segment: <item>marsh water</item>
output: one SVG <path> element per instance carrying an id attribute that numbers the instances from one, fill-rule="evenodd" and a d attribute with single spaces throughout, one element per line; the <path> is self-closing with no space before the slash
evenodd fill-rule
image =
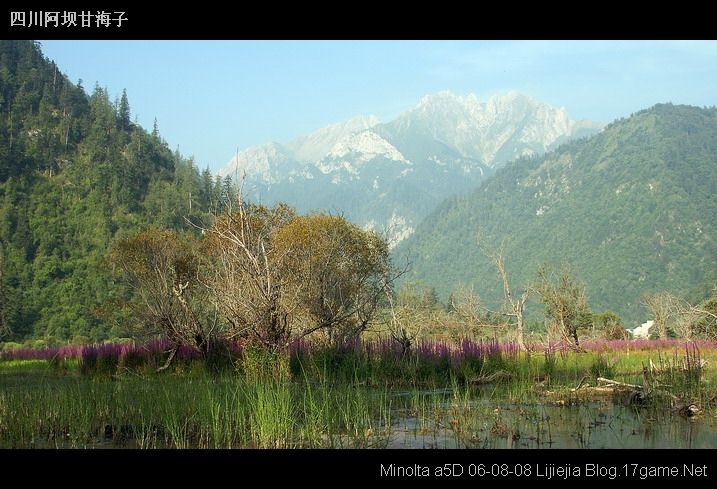
<path id="1" fill-rule="evenodd" d="M 431 413 L 428 419 L 399 410 L 394 413 L 390 428 L 385 425 L 383 432 L 359 447 L 405 449 L 443 449 L 464 448 L 513 449 L 517 448 L 558 449 L 573 448 L 594 449 L 711 448 L 717 448 L 717 424 L 712 420 L 685 418 L 675 414 L 650 415 L 642 410 L 603 401 L 590 402 L 577 406 L 552 406 L 524 404 L 504 404 L 499 408 L 492 402 L 484 401 L 472 406 L 469 414 L 463 413 L 464 422 L 455 416 L 454 406 L 445 405 L 446 411 Z M 133 439 L 126 440 L 118 447 L 109 439 L 97 439 L 85 448 L 139 448 Z M 352 443 L 347 440 L 337 446 L 346 448 L 352 447 Z"/>
<path id="2" fill-rule="evenodd" d="M 398 411 L 393 419 L 387 448 L 577 448 L 717 448 L 717 420 L 706 418 L 686 418 L 676 413 L 624 405 L 606 399 L 584 402 L 574 405 L 551 405 L 531 403 L 512 403 L 496 398 L 475 400 L 447 400 L 430 416 L 417 416 L 408 410 Z"/>
<path id="3" fill-rule="evenodd" d="M 540 391 L 525 385 L 506 385 L 482 388 L 455 384 L 444 389 L 397 388 L 347 384 L 312 384 L 289 382 L 246 382 L 232 378 L 198 378 L 124 379 L 120 381 L 95 381 L 69 376 L 60 378 L 5 375 L 0 383 L 0 448 L 409 448 L 539 448 L 717 448 L 717 419 L 712 408 L 687 418 L 667 404 L 654 403 L 638 407 L 611 396 L 588 398 Z"/>

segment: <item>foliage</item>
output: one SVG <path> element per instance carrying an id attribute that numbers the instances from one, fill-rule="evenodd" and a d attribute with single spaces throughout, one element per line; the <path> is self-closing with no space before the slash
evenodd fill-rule
<path id="1" fill-rule="evenodd" d="M 593 327 L 597 332 L 598 335 L 607 340 L 621 340 L 628 339 L 629 335 L 625 328 L 623 326 L 621 318 L 615 313 L 611 311 L 605 311 L 604 313 L 593 315 Z"/>
<path id="2" fill-rule="evenodd" d="M 367 328 L 375 316 L 385 289 L 393 280 L 387 242 L 371 231 L 362 230 L 342 217 L 323 214 L 312 214 L 293 219 L 280 229 L 274 237 L 274 247 L 279 267 L 290 283 L 294 281 L 300 306 L 297 313 L 308 321 L 304 334 L 313 330 L 323 332 L 329 343 L 339 343 L 357 336 Z"/>

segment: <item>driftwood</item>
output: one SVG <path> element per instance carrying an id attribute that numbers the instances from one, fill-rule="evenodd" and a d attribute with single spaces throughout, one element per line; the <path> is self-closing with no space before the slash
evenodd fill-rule
<path id="1" fill-rule="evenodd" d="M 492 383 L 492 382 L 510 379 L 513 377 L 513 374 L 507 371 L 503 370 L 498 371 L 488 375 L 484 375 L 474 378 L 469 382 L 473 385 L 482 385 Z"/>
<path id="2" fill-rule="evenodd" d="M 623 404 L 628 405 L 639 405 L 645 402 L 647 395 L 643 386 L 621 382 L 606 378 L 598 377 L 598 382 L 602 383 L 603 387 L 611 390 L 615 393 L 619 392 L 621 394 L 620 398 Z"/>
<path id="3" fill-rule="evenodd" d="M 174 347 L 171 352 L 164 365 L 156 369 L 157 373 L 161 372 L 165 370 L 169 367 L 177 352 L 178 351 L 178 347 Z"/>
<path id="4" fill-rule="evenodd" d="M 652 394 L 659 394 L 667 396 L 671 399 L 673 413 L 674 412 L 681 416 L 690 418 L 698 415 L 701 411 L 699 407 L 695 404 L 680 398 L 662 389 L 648 388 L 646 394 L 643 386 L 620 382 L 604 378 L 598 378 L 598 381 L 602 383 L 604 389 L 616 390 L 619 389 L 628 389 L 628 395 L 624 402 L 628 405 L 642 404 L 646 399 L 647 395 Z"/>
<path id="5" fill-rule="evenodd" d="M 628 406 L 642 405 L 650 398 L 663 399 L 667 401 L 673 413 L 684 417 L 691 418 L 697 416 L 701 413 L 700 407 L 689 400 L 678 397 L 664 389 L 665 385 L 659 388 L 654 384 L 636 385 L 602 377 L 597 378 L 598 386 L 592 386 L 587 383 L 588 375 L 582 377 L 577 386 L 569 391 L 577 398 L 588 399 L 592 397 L 609 396 L 616 402 Z M 565 400 L 560 400 L 558 405 L 565 405 Z M 717 403 L 717 396 L 712 400 Z"/>
<path id="6" fill-rule="evenodd" d="M 603 387 L 618 388 L 624 388 L 642 391 L 643 390 L 643 386 L 632 384 L 625 383 L 601 377 L 596 378 L 600 383 L 604 384 Z"/>
<path id="7" fill-rule="evenodd" d="M 598 385 L 592 386 L 586 381 L 590 376 L 584 375 L 575 388 L 570 389 L 570 392 L 579 397 L 586 398 L 593 396 L 610 396 L 620 400 L 627 405 L 641 404 L 645 400 L 646 396 L 642 386 L 622 382 L 601 377 L 597 377 Z"/>

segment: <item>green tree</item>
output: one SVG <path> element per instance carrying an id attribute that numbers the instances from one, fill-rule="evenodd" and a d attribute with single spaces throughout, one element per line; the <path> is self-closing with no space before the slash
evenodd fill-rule
<path id="1" fill-rule="evenodd" d="M 131 119 L 130 106 L 128 100 L 126 89 L 123 89 L 122 95 L 117 109 L 117 125 L 120 130 L 126 131 L 130 129 L 131 125 Z"/>
<path id="2" fill-rule="evenodd" d="M 0 235 L 4 256 L 3 274 L 4 322 L 18 340 L 34 337 L 64 341 L 78 334 L 96 341 L 107 337 L 118 319 L 111 311 L 121 286 L 113 281 L 104 263 L 108 249 L 118 240 L 133 234 L 143 227 L 159 225 L 176 230 L 187 229 L 186 217 L 203 217 L 207 207 L 193 197 L 200 187 L 200 177 L 194 166 L 179 154 L 173 155 L 157 133 L 154 138 L 141 127 L 129 124 L 129 104 L 124 93 L 116 105 L 109 103 L 107 91 L 98 85 L 90 97 L 79 83 L 74 86 L 41 52 L 38 45 L 28 41 L 0 41 Z"/>
<path id="3" fill-rule="evenodd" d="M 158 122 L 156 116 L 154 119 L 152 132 L 151 133 L 152 138 L 156 141 L 160 141 L 160 135 L 158 127 Z"/>
<path id="4" fill-rule="evenodd" d="M 553 327 L 561 337 L 575 348 L 580 350 L 578 331 L 581 327 L 589 326 L 591 317 L 584 284 L 577 282 L 566 267 L 557 273 L 543 264 L 538 271 L 538 277 L 534 287 L 545 307 L 545 314 Z"/>
<path id="5" fill-rule="evenodd" d="M 174 348 L 165 367 L 169 364 L 177 348 L 182 345 L 192 346 L 206 357 L 211 342 L 219 336 L 221 330 L 216 320 L 216 314 L 211 314 L 212 302 L 207 295 L 208 290 L 198 280 L 199 261 L 194 240 L 188 236 L 181 236 L 172 231 L 149 229 L 120 241 L 112 252 L 112 262 L 133 293 L 129 305 L 137 321 L 134 330 L 143 335 L 164 335 L 173 342 Z"/>
<path id="6" fill-rule="evenodd" d="M 300 305 L 299 311 L 306 316 L 308 323 L 302 330 L 302 335 L 321 330 L 328 342 L 333 343 L 356 337 L 366 329 L 375 317 L 386 287 L 392 280 L 388 246 L 387 242 L 371 231 L 365 231 L 341 217 L 318 213 L 295 218 L 282 227 L 274 237 L 274 248 L 279 267 L 297 292 Z"/>
<path id="7" fill-rule="evenodd" d="M 4 264 L 5 266 L 4 249 L 0 241 L 0 339 L 11 335 L 10 327 L 7 316 L 8 302 L 7 288 L 5 283 Z"/>
<path id="8" fill-rule="evenodd" d="M 629 339 L 629 334 L 622 324 L 622 320 L 619 315 L 611 311 L 606 311 L 604 312 L 593 316 L 593 323 L 594 327 L 605 339 L 612 340 Z"/>

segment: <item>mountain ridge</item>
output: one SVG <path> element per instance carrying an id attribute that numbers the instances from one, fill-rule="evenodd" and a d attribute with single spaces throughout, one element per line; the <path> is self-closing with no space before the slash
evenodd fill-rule
<path id="1" fill-rule="evenodd" d="M 447 91 L 423 97 L 416 106 L 390 122 L 381 124 L 374 116 L 360 116 L 322 128 L 284 144 L 276 143 L 251 147 L 237 154 L 219 173 L 241 179 L 247 198 L 270 203 L 286 201 L 303 211 L 334 209 L 361 225 L 385 233 L 393 246 L 412 233 L 415 226 L 426 214 L 427 210 L 452 194 L 467 191 L 479 184 L 484 177 L 516 155 L 539 154 L 559 143 L 575 137 L 576 133 L 587 134 L 597 132 L 601 124 L 570 120 L 564 107 L 557 109 L 514 91 L 492 97 L 484 104 L 474 95 L 460 96 Z M 416 206 L 409 205 L 417 199 L 427 200 Z M 371 201 L 381 201 L 378 207 Z"/>

